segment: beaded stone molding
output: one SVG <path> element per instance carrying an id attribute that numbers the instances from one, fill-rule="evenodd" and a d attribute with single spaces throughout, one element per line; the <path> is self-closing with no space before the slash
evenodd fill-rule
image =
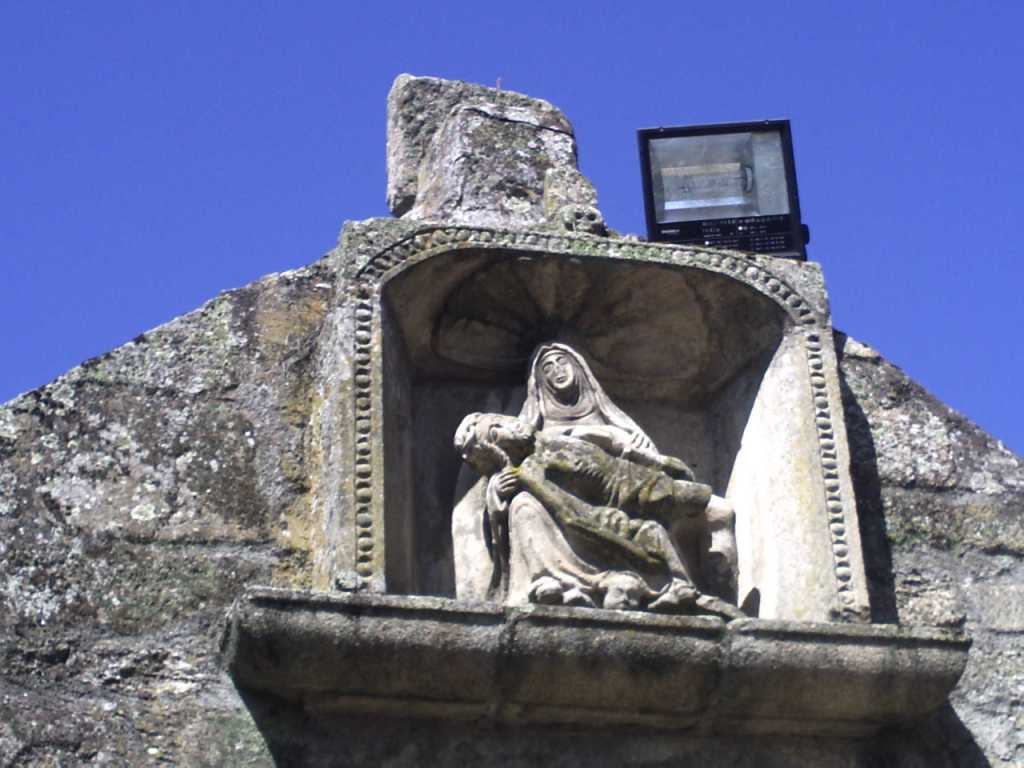
<path id="1" fill-rule="evenodd" d="M 827 509 L 837 600 L 832 617 L 839 620 L 862 617 L 867 607 L 858 603 L 847 531 L 848 522 L 841 490 L 833 407 L 824 372 L 823 343 L 832 335 L 827 323 L 791 285 L 756 259 L 742 253 L 703 248 L 646 243 L 593 236 L 464 227 L 426 228 L 381 250 L 356 269 L 350 290 L 354 317 L 354 412 L 355 443 L 352 492 L 355 503 L 356 563 L 355 567 L 361 590 L 383 583 L 383 555 L 374 532 L 382 529 L 383 506 L 374 502 L 375 474 L 381 472 L 382 455 L 372 436 L 379 430 L 380 388 L 373 385 L 380 374 L 380 359 L 374 360 L 373 347 L 379 336 L 380 289 L 387 280 L 413 264 L 438 255 L 462 249 L 508 251 L 578 258 L 591 258 L 677 266 L 720 274 L 741 282 L 778 304 L 801 333 L 806 353 Z M 834 410 L 842 419 L 840 406 Z"/>

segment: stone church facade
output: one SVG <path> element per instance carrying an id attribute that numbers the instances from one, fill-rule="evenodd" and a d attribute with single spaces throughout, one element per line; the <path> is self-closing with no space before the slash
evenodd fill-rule
<path id="1" fill-rule="evenodd" d="M 388 218 L 346 223 L 337 247 L 310 265 L 233 291 L 0 407 L 0 766 L 34 765 L 463 765 L 1024 766 L 1024 462 L 862 343 L 831 327 L 824 277 L 816 264 L 710 249 L 648 244 L 606 228 L 591 184 L 577 172 L 573 127 L 553 105 L 518 94 L 403 74 L 388 99 Z"/>

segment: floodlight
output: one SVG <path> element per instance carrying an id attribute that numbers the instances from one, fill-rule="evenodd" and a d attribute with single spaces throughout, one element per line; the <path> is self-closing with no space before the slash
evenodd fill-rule
<path id="1" fill-rule="evenodd" d="M 807 259 L 804 247 L 810 236 L 801 222 L 789 120 L 648 129 L 638 132 L 649 240 L 713 246 Z"/>

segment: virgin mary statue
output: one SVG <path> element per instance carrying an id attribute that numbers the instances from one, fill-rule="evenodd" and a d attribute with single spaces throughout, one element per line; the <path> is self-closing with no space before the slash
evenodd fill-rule
<path id="1" fill-rule="evenodd" d="M 700 599 L 701 563 L 693 557 L 703 540 L 722 551 L 731 576 L 735 562 L 731 510 L 725 514 L 709 486 L 694 482 L 689 468 L 679 459 L 661 455 L 648 435 L 608 397 L 584 358 L 567 344 L 547 343 L 537 348 L 531 358 L 525 402 L 517 418 L 495 414 L 470 414 L 459 428 L 455 441 L 465 461 L 483 475 L 453 510 L 457 597 L 521 604 L 531 602 L 674 611 L 685 610 Z M 691 546 L 677 547 L 678 536 L 689 537 Z"/>

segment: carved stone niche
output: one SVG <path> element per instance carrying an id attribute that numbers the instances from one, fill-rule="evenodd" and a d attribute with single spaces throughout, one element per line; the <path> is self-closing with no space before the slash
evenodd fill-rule
<path id="1" fill-rule="evenodd" d="M 450 441 L 461 419 L 471 411 L 519 413 L 530 353 L 539 342 L 564 339 L 583 352 L 609 395 L 654 439 L 662 453 L 680 457 L 736 509 L 740 601 L 755 588 L 760 594 L 759 617 L 805 621 L 866 617 L 868 602 L 825 292 L 816 267 L 726 253 L 593 238 L 456 228 L 427 230 L 385 249 L 358 270 L 351 289 L 353 384 L 347 431 L 349 485 L 335 531 L 340 543 L 330 568 L 335 575 L 354 574 L 360 587 L 381 592 L 455 597 L 450 514 L 467 479 Z"/>
<path id="2" fill-rule="evenodd" d="M 792 733 L 861 733 L 924 715 L 941 705 L 962 671 L 969 641 L 955 632 L 867 626 L 839 628 L 834 622 L 866 624 L 870 614 L 827 301 L 818 266 L 745 254 L 576 235 L 427 226 L 352 268 L 349 278 L 339 379 L 324 391 L 326 466 L 338 492 L 323 499 L 316 583 L 351 593 L 326 598 L 263 590 L 248 594 L 233 611 L 225 638 L 226 665 L 240 686 L 300 701 L 306 709 L 613 723 Z M 668 616 L 593 608 L 490 605 L 456 599 L 451 511 L 475 478 L 452 449 L 452 437 L 467 412 L 517 415 L 525 397 L 525 372 L 536 345 L 558 340 L 581 352 L 609 397 L 668 455 L 679 457 L 736 512 L 737 602 L 751 618 Z M 425 655 L 444 666 L 448 647 L 453 680 L 417 672 Z M 842 702 L 819 696 L 825 678 L 847 687 Z"/>

